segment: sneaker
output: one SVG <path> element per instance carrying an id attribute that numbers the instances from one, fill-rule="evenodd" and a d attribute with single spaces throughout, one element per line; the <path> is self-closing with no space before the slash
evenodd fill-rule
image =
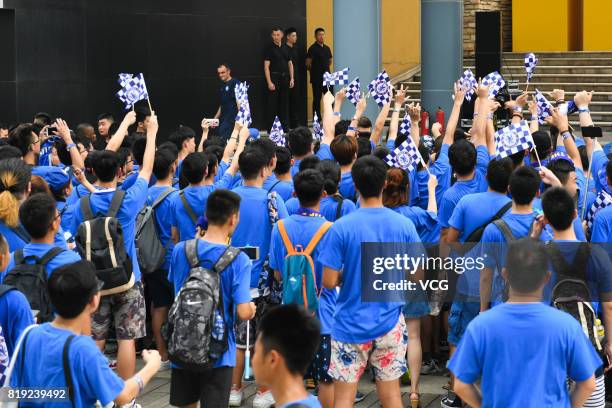
<path id="1" fill-rule="evenodd" d="M 362 401 L 366 398 L 366 395 L 362 393 L 359 391 L 357 391 L 356 394 L 355 399 L 355 403 L 358 403 Z"/>
<path id="2" fill-rule="evenodd" d="M 232 385 L 231 391 L 230 392 L 229 403 L 229 407 L 240 407 L 242 402 L 243 396 L 243 388 L 239 388 L 235 385 Z"/>
<path id="3" fill-rule="evenodd" d="M 464 406 L 463 402 L 457 395 L 452 392 L 448 392 L 446 396 L 441 400 L 441 408 L 463 408 Z"/>
<path id="4" fill-rule="evenodd" d="M 159 371 L 166 371 L 171 369 L 172 368 L 172 364 L 170 360 L 169 359 L 164 361 L 162 360 L 161 362 Z"/>
<path id="5" fill-rule="evenodd" d="M 117 367 L 117 360 L 115 359 L 109 359 L 109 368 L 113 370 L 115 370 Z"/>
<path id="6" fill-rule="evenodd" d="M 272 407 L 275 403 L 275 401 L 271 392 L 272 391 L 260 392 L 258 391 L 256 395 L 253 400 L 253 408 L 268 408 Z"/>
<path id="7" fill-rule="evenodd" d="M 137 404 L 135 399 L 130 402 L 130 403 L 122 405 L 114 405 L 115 408 L 142 408 L 140 404 Z"/>
<path id="8" fill-rule="evenodd" d="M 420 372 L 421 375 L 429 375 L 434 374 L 439 372 L 440 370 L 435 360 L 431 359 L 428 361 L 423 363 Z"/>

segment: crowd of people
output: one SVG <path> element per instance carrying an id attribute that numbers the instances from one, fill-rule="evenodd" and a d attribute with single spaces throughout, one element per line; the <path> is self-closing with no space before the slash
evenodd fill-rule
<path id="1" fill-rule="evenodd" d="M 410 384 L 410 407 L 420 407 L 420 375 L 441 372 L 445 360 L 452 376 L 442 407 L 523 407 L 604 407 L 605 373 L 611 366 L 612 345 L 601 338 L 598 321 L 612 334 L 612 266 L 610 249 L 586 244 L 612 242 L 612 207 L 593 205 L 612 191 L 612 164 L 597 139 L 578 137 L 569 125 L 564 91 L 555 89 L 550 131 L 539 129 L 536 105 L 526 92 L 501 106 L 481 84 L 477 88 L 472 129 L 457 127 L 466 91 L 456 84 L 449 123 L 432 125 L 432 136 L 420 135 L 420 106 L 409 102 L 404 89 L 395 90 L 374 121 L 362 115 L 368 102 L 362 97 L 351 119 L 340 118 L 346 90 L 322 95 L 322 139 L 300 125 L 287 133 L 284 147 L 234 121 L 227 137 L 209 137 L 211 122 L 203 119 L 200 133 L 181 125 L 168 135 L 158 135 L 158 116 L 141 105 L 117 122 L 110 113 L 98 116 L 97 128 L 84 122 L 72 130 L 64 120 L 39 112 L 32 122 L 0 128 L 0 379 L 15 388 L 67 388 L 64 406 L 139 406 L 136 399 L 158 370 L 171 370 L 170 405 L 184 407 L 235 407 L 243 405 L 245 378 L 252 369 L 258 389 L 252 407 L 351 407 L 360 399 L 359 378 L 371 372 L 381 404 L 385 408 L 402 406 L 400 384 Z M 363 243 L 412 243 L 433 256 L 458 259 L 481 255 L 485 265 L 445 275 L 453 285 L 446 299 L 436 301 L 436 291 L 420 289 L 416 300 L 362 302 Z M 497 158 L 494 113 L 507 109 L 515 124 L 529 117 L 534 148 Z M 412 171 L 388 165 L 387 156 L 410 137 L 424 159 Z M 265 73 L 271 93 L 293 83 L 273 61 L 281 51 L 271 47 Z M 589 110 L 592 93 L 580 92 L 574 98 L 582 127 L 593 126 Z M 440 270 L 421 268 L 409 278 L 421 282 L 440 276 Z M 557 297 L 566 276 L 571 274 L 576 291 Z M 400 130 L 400 111 L 411 117 L 411 131 Z M 156 350 L 142 349 L 137 340 L 149 335 Z M 116 341 L 116 361 L 103 353 Z M 576 297 L 582 286 L 589 286 L 587 299 Z M 229 81 L 229 67 L 221 66 L 218 74 Z M 136 372 L 137 354 L 141 355 L 145 367 Z M 323 46 L 322 29 L 313 48 Z M 566 297 L 581 311 L 577 318 Z M 314 48 L 313 61 L 325 50 Z M 315 387 L 316 398 L 305 386 Z"/>

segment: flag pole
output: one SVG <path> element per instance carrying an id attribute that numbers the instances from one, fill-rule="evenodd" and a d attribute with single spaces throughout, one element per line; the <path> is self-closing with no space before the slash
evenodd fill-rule
<path id="1" fill-rule="evenodd" d="M 593 156 L 594 149 L 592 149 L 592 150 L 589 161 L 589 165 L 586 177 L 586 183 L 584 195 L 582 214 L 580 220 L 581 222 L 584 218 L 586 207 L 588 193 L 589 185 L 589 180 L 591 176 Z"/>
<path id="2" fill-rule="evenodd" d="M 533 148 L 533 149 L 535 153 L 538 163 L 540 168 L 542 168 L 541 159 L 540 161 L 539 155 L 537 151 L 537 149 L 535 145 L 535 142 Z"/>

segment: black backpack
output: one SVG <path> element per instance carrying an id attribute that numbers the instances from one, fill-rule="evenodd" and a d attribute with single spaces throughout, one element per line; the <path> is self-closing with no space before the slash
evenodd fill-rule
<path id="1" fill-rule="evenodd" d="M 6 276 L 3 284 L 11 286 L 23 293 L 26 297 L 32 310 L 38 310 L 38 316 L 37 317 L 39 322 L 47 322 L 53 319 L 52 307 L 47 288 L 47 273 L 45 269 L 45 265 L 59 254 L 65 250 L 58 247 L 53 247 L 43 257 L 30 256 L 24 257 L 22 248 L 14 252 L 14 267 Z M 35 260 L 33 264 L 27 263 L 28 260 Z"/>
<path id="2" fill-rule="evenodd" d="M 508 202 L 490 219 L 477 228 L 469 234 L 462 246 L 461 250 L 464 254 L 470 251 L 482 238 L 484 231 L 489 224 L 493 223 L 497 220 L 501 219 L 505 214 L 512 206 L 512 202 Z"/>
<path id="3" fill-rule="evenodd" d="M 597 316 L 591 304 L 591 296 L 590 291 L 586 283 L 587 275 L 587 268 L 590 256 L 590 248 L 588 243 L 580 242 L 573 261 L 572 264 L 568 264 L 565 258 L 555 243 L 549 243 L 547 246 L 551 262 L 557 275 L 557 281 L 552 290 L 552 306 L 573 316 L 581 325 L 583 331 L 598 352 L 602 352 L 602 347 L 597 334 L 596 324 Z"/>
<path id="4" fill-rule="evenodd" d="M 90 194 L 80 199 L 80 207 L 83 217 L 83 222 L 79 225 L 75 239 L 77 250 L 83 259 L 90 261 L 95 265 L 97 276 L 104 284 L 100 295 L 109 295 L 126 291 L 134 285 L 134 276 L 132 272 L 132 262 L 125 249 L 122 227 L 116 216 L 122 204 L 126 192 L 118 188 L 113 195 L 107 214 L 93 214 L 90 203 Z"/>
<path id="5" fill-rule="evenodd" d="M 163 246 L 160 239 L 159 228 L 155 216 L 155 208 L 168 197 L 175 189 L 170 187 L 161 193 L 151 205 L 147 205 L 137 214 L 135 237 L 135 243 L 137 254 L 137 259 L 143 274 L 149 274 L 154 272 L 160 268 L 164 262 L 167 248 Z"/>
<path id="6" fill-rule="evenodd" d="M 189 276 L 177 295 L 168 315 L 167 322 L 162 331 L 163 336 L 166 341 L 170 360 L 182 368 L 194 371 L 201 371 L 212 367 L 228 348 L 228 330 L 234 330 L 225 326 L 223 302 L 221 286 L 221 274 L 234 260 L 239 255 L 240 250 L 231 246 L 227 248 L 211 269 L 201 267 L 197 249 L 199 239 L 193 239 L 185 242 L 185 251 L 190 267 Z"/>

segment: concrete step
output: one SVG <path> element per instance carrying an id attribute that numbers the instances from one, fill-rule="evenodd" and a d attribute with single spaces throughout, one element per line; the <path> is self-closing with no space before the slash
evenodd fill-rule
<path id="1" fill-rule="evenodd" d="M 538 65 L 534 74 L 534 78 L 542 74 L 584 74 L 588 75 L 593 74 L 612 74 L 612 60 L 610 65 L 602 66 L 583 66 L 561 65 L 548 65 L 550 66 L 542 65 L 543 66 Z M 515 76 L 522 76 L 526 75 L 525 67 L 522 65 L 518 66 L 504 66 L 501 71 L 502 75 L 506 76 L 511 74 Z M 469 68 L 475 71 L 474 67 L 467 66 L 463 69 Z"/>
<path id="2" fill-rule="evenodd" d="M 538 56 L 539 61 L 538 64 L 538 68 L 549 65 L 560 65 L 583 66 L 608 66 L 612 65 L 612 56 L 607 58 L 586 58 L 580 57 L 570 58 L 572 57 L 564 58 L 542 58 Z M 509 66 L 524 67 L 524 59 L 502 58 L 502 65 L 504 67 Z M 472 58 L 464 58 L 463 64 L 466 66 L 475 66 L 475 60 Z"/>
<path id="3" fill-rule="evenodd" d="M 611 82 L 599 83 L 590 82 L 586 83 L 580 82 L 567 83 L 543 82 L 534 82 L 530 83 L 529 89 L 533 90 L 537 87 L 542 93 L 550 92 L 556 88 L 563 88 L 568 95 L 572 95 L 583 90 L 597 90 L 593 96 L 594 100 L 607 100 L 612 100 L 612 79 Z M 405 88 L 408 87 L 408 90 L 420 90 L 421 82 L 409 81 L 411 82 L 403 82 Z M 525 89 L 526 83 L 522 81 L 518 83 L 520 89 Z M 607 96 L 603 99 L 602 99 L 602 95 Z"/>
<path id="4" fill-rule="evenodd" d="M 570 51 L 568 52 L 535 52 L 536 56 L 540 59 L 555 58 L 581 58 L 585 59 L 594 58 L 612 58 L 612 52 L 608 51 L 595 52 L 581 51 Z M 526 52 L 504 52 L 504 58 L 513 59 L 524 59 Z"/>

